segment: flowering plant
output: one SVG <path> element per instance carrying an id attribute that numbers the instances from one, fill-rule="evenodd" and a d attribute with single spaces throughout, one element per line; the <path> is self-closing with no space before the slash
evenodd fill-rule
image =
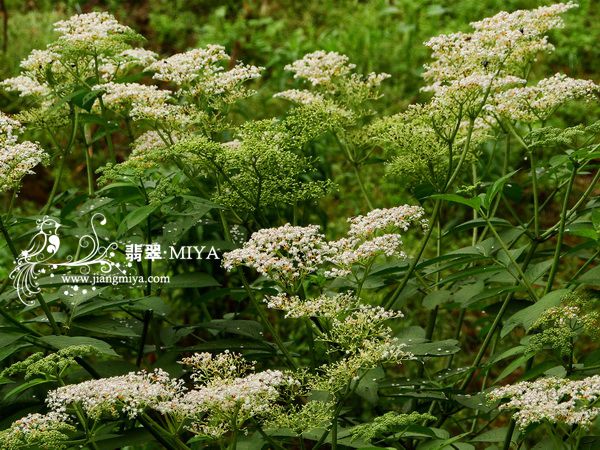
<path id="1" fill-rule="evenodd" d="M 0 215 L 0 232 L 7 246 L 0 249 L 0 273 L 7 276 L 0 290 L 0 399 L 7 412 L 0 420 L 1 449 L 45 448 L 298 449 L 594 448 L 598 443 L 599 407 L 598 297 L 600 240 L 598 83 L 548 68 L 543 58 L 555 51 L 553 40 L 579 5 L 569 2 L 494 15 L 471 23 L 469 31 L 426 36 L 430 59 L 423 65 L 421 89 L 408 105 L 394 81 L 410 75 L 377 70 L 339 51 L 313 50 L 281 63 L 279 56 L 267 63 L 233 46 L 212 43 L 165 56 L 148 49 L 144 37 L 106 11 L 77 14 L 55 23 L 53 41 L 22 59 L 18 73 L 0 83 L 15 104 L 0 114 L 0 194 L 7 205 Z M 96 217 L 104 228 L 93 230 L 93 253 L 99 251 L 105 271 L 118 271 L 116 282 L 95 280 L 81 257 Z M 25 259 L 30 263 L 36 288 L 23 293 L 11 265 Z M 52 177 L 40 203 L 29 199 L 32 177 Z"/>

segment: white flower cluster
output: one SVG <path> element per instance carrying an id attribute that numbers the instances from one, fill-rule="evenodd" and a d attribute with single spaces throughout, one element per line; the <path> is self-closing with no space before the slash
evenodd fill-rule
<path id="1" fill-rule="evenodd" d="M 292 89 L 277 93 L 272 96 L 275 98 L 280 98 L 301 105 L 322 104 L 324 100 L 323 96 L 319 94 L 313 93 L 307 90 Z"/>
<path id="2" fill-rule="evenodd" d="M 0 448 L 8 450 L 13 450 L 34 448 L 59 450 L 68 448 L 69 434 L 74 433 L 76 430 L 74 426 L 70 424 L 69 418 L 65 415 L 52 411 L 46 414 L 32 413 L 12 423 L 11 427 L 0 432 Z"/>
<path id="3" fill-rule="evenodd" d="M 320 234 L 318 225 L 303 227 L 288 224 L 277 228 L 263 229 L 253 233 L 249 241 L 241 248 L 223 254 L 223 266 L 228 270 L 232 270 L 235 266 L 245 265 L 253 268 L 261 274 L 269 277 L 285 284 L 296 281 L 309 274 L 317 271 L 320 266 L 325 262 L 325 256 L 329 250 L 324 235 Z"/>
<path id="4" fill-rule="evenodd" d="M 331 250 L 326 260 L 334 266 L 325 272 L 326 277 L 334 277 L 343 276 L 351 273 L 353 266 L 359 264 L 364 265 L 379 255 L 384 255 L 388 257 L 394 256 L 405 259 L 406 255 L 401 249 L 402 243 L 401 235 L 396 231 L 407 231 L 410 225 L 417 223 L 426 229 L 428 221 L 423 218 L 425 211 L 419 206 L 404 205 L 387 209 L 376 209 L 363 216 L 349 218 L 350 226 L 347 237 L 329 243 Z M 394 233 L 380 234 L 390 230 Z"/>
<path id="5" fill-rule="evenodd" d="M 132 151 L 130 158 L 139 158 L 154 151 L 165 148 L 168 145 L 157 131 L 151 130 L 145 132 L 136 138 L 131 145 Z M 178 139 L 175 137 L 174 142 Z"/>
<path id="6" fill-rule="evenodd" d="M 102 98 L 105 105 L 110 108 L 120 112 L 131 111 L 131 116 L 136 116 L 137 111 L 148 108 L 160 108 L 164 106 L 170 98 L 170 92 L 163 90 L 159 90 L 157 86 L 151 85 L 145 85 L 137 83 L 120 83 L 111 82 L 103 84 L 97 85 L 92 88 L 103 92 Z"/>
<path id="7" fill-rule="evenodd" d="M 286 312 L 285 317 L 288 318 L 313 317 L 323 317 L 332 318 L 338 316 L 340 311 L 349 310 L 355 308 L 358 301 L 354 295 L 350 293 L 339 293 L 332 296 L 323 294 L 316 297 L 303 300 L 296 296 L 289 296 L 285 293 L 281 293 L 276 295 L 268 296 L 264 300 L 269 308 L 282 310 Z"/>
<path id="8" fill-rule="evenodd" d="M 552 51 L 554 47 L 549 43 L 546 34 L 549 30 L 562 27 L 564 23 L 561 14 L 578 5 L 570 2 L 528 10 L 522 10 L 511 13 L 502 12 L 492 17 L 471 24 L 474 30 L 470 33 L 455 33 L 434 37 L 424 44 L 432 49 L 433 62 L 425 66 L 424 78 L 431 84 L 423 89 L 434 93 L 433 101 L 437 109 L 449 111 L 453 115 L 465 114 L 474 118 L 484 111 L 485 103 L 494 103 L 494 97 L 503 91 L 526 82 L 522 78 L 529 64 L 533 62 L 539 53 Z"/>
<path id="9" fill-rule="evenodd" d="M 206 80 L 202 88 L 208 95 L 219 95 L 234 91 L 240 84 L 250 80 L 259 78 L 263 69 L 263 68 L 250 65 L 239 64 L 227 71 L 217 72 L 217 76 L 211 77 Z"/>
<path id="10" fill-rule="evenodd" d="M 131 418 L 136 417 L 147 408 L 157 408 L 159 404 L 178 396 L 183 390 L 182 381 L 171 379 L 167 373 L 159 368 L 152 372 L 132 372 L 125 375 L 87 381 L 77 384 L 63 386 L 48 393 L 47 404 L 51 410 L 61 413 L 66 413 L 68 406 L 78 404 L 88 416 L 97 419 L 104 416 L 115 417 L 123 414 Z"/>
<path id="11" fill-rule="evenodd" d="M 379 234 L 388 231 L 406 231 L 411 224 L 418 223 L 424 228 L 428 225 L 423 208 L 416 206 L 404 205 L 398 207 L 374 210 L 364 216 L 360 216 L 349 219 L 350 229 L 347 236 L 336 241 L 326 241 L 316 225 L 305 227 L 292 226 L 288 224 L 282 227 L 261 230 L 253 234 L 250 239 L 242 248 L 224 254 L 223 265 L 228 271 L 237 266 L 244 265 L 253 268 L 263 275 L 285 284 L 292 283 L 308 275 L 328 266 L 324 273 L 328 277 L 344 276 L 350 273 L 353 265 L 366 264 L 379 255 L 403 257 L 407 256 L 400 249 L 402 242 L 400 234 L 396 233 Z"/>
<path id="12" fill-rule="evenodd" d="M 225 426 L 237 415 L 238 423 L 242 423 L 249 418 L 258 416 L 267 412 L 272 405 L 279 397 L 280 393 L 279 388 L 284 385 L 297 384 L 298 382 L 289 375 L 277 370 L 268 370 L 233 379 L 217 379 L 204 386 L 189 391 L 180 396 L 160 404 L 158 408 L 162 413 L 183 417 L 195 416 L 192 427 L 195 432 L 199 432 L 205 415 L 218 416 L 220 420 L 225 416 L 230 420 L 222 420 Z"/>
<path id="13" fill-rule="evenodd" d="M 509 398 L 508 402 L 500 404 L 499 408 L 503 410 L 509 409 L 518 411 L 514 414 L 514 419 L 520 427 L 524 428 L 531 424 L 545 420 L 551 423 L 561 423 L 588 427 L 600 412 L 600 407 L 592 406 L 600 396 L 600 376 L 596 375 L 580 380 L 571 380 L 552 377 L 539 379 L 532 382 L 521 382 L 495 389 L 488 394 L 489 398 L 494 401 Z"/>
<path id="14" fill-rule="evenodd" d="M 294 73 L 294 79 L 305 79 L 319 93 L 314 93 L 308 90 L 299 90 L 295 89 L 284 91 L 274 95 L 275 98 L 283 98 L 299 105 L 312 105 L 324 108 L 324 112 L 345 119 L 351 119 L 357 114 L 368 114 L 370 110 L 364 103 L 370 100 L 374 100 L 380 97 L 379 89 L 382 82 L 391 76 L 385 73 L 371 73 L 365 76 L 358 73 L 352 73 L 357 66 L 349 62 L 349 57 L 335 52 L 326 52 L 321 50 L 306 55 L 301 59 L 285 66 L 285 69 Z"/>
<path id="15" fill-rule="evenodd" d="M 577 99 L 592 100 L 600 87 L 590 80 L 573 79 L 563 74 L 557 74 L 553 76 L 539 81 L 537 85 L 509 89 L 497 95 L 494 100 L 494 104 L 490 105 L 490 109 L 502 116 L 515 120 L 530 122 L 547 119 L 557 108 L 568 101 Z"/>
<path id="16" fill-rule="evenodd" d="M 28 141 L 18 142 L 18 135 L 22 133 L 23 129 L 20 123 L 4 114 L 0 112 L 0 192 L 12 189 L 18 189 L 21 180 L 25 175 L 33 173 L 32 169 L 39 164 L 47 161 L 48 157 L 38 143 Z"/>
<path id="17" fill-rule="evenodd" d="M 263 68 L 241 63 L 226 71 L 220 63 L 230 59 L 229 55 L 225 52 L 225 48 L 219 45 L 209 45 L 204 48 L 191 50 L 150 64 L 146 69 L 155 72 L 152 78 L 170 82 L 180 87 L 181 91 L 188 91 L 194 95 L 203 95 L 208 97 L 209 101 L 216 98 L 225 103 L 232 103 L 255 93 L 243 87 L 243 83 L 260 77 Z"/>
<path id="18" fill-rule="evenodd" d="M 85 14 L 75 15 L 66 20 L 55 22 L 55 29 L 60 36 L 44 50 L 34 50 L 20 64 L 22 75 L 2 81 L 2 86 L 8 90 L 18 92 L 23 96 L 32 96 L 45 99 L 42 107 L 50 106 L 49 94 L 61 95 L 65 87 L 73 83 L 80 84 L 82 79 L 97 76 L 96 68 L 105 80 L 109 78 L 107 72 L 116 72 L 117 68 L 127 69 L 135 65 L 148 65 L 157 58 L 153 52 L 141 49 L 132 49 L 127 42 L 139 36 L 132 29 L 119 23 L 114 16 L 105 12 L 94 12 Z"/>
<path id="19" fill-rule="evenodd" d="M 367 214 L 347 219 L 350 224 L 349 237 L 366 237 L 371 236 L 379 232 L 383 232 L 393 230 L 398 230 L 407 231 L 412 224 L 419 224 L 426 229 L 428 222 L 424 219 L 425 211 L 421 206 L 405 205 L 401 206 L 384 209 L 374 209 Z"/>
<path id="20" fill-rule="evenodd" d="M 330 243 L 331 249 L 330 255 L 326 259 L 335 266 L 325 271 L 325 276 L 329 278 L 341 277 L 352 273 L 352 267 L 358 264 L 365 265 L 371 260 L 379 255 L 384 255 L 388 257 L 395 256 L 402 259 L 406 258 L 406 254 L 400 250 L 402 243 L 402 239 L 400 234 L 387 234 L 382 236 L 378 236 L 367 240 L 355 237 L 339 239 Z"/>
<path id="21" fill-rule="evenodd" d="M 146 70 L 155 72 L 153 78 L 158 80 L 170 82 L 179 86 L 192 83 L 206 72 L 211 72 L 216 70 L 215 64 L 229 59 L 224 47 L 219 45 L 208 45 L 207 47 L 199 49 L 195 49 L 168 57 L 168 58 L 156 61 L 147 67 Z"/>
<path id="22" fill-rule="evenodd" d="M 10 117 L 4 113 L 0 112 L 0 142 L 4 145 L 9 145 L 14 144 L 18 141 L 18 136 L 23 132 L 23 128 L 22 124 L 18 121 Z"/>
<path id="23" fill-rule="evenodd" d="M 380 86 L 382 82 L 391 77 L 391 75 L 387 73 L 375 73 L 373 72 L 368 74 L 364 80 L 359 80 L 362 82 L 369 88 L 376 88 Z M 355 74 L 354 73 L 353 77 L 360 76 Z"/>
<path id="24" fill-rule="evenodd" d="M 120 36 L 134 33 L 132 29 L 119 23 L 112 15 L 106 12 L 93 12 L 85 14 L 75 15 L 66 20 L 60 21 L 55 23 L 55 29 L 60 35 L 60 39 L 72 43 L 78 43 L 93 44 L 99 41 L 116 36 Z"/>
<path id="25" fill-rule="evenodd" d="M 7 90 L 13 92 L 18 92 L 21 97 L 31 96 L 35 98 L 44 98 L 53 91 L 47 82 L 47 76 L 48 72 L 52 72 L 54 77 L 59 77 L 66 72 L 60 63 L 60 55 L 51 49 L 41 50 L 34 49 L 20 64 L 22 70 L 22 74 L 15 77 L 3 80 L 0 85 Z"/>
<path id="26" fill-rule="evenodd" d="M 45 71 L 50 66 L 58 66 L 59 64 L 60 55 L 56 52 L 50 49 L 43 50 L 35 49 L 20 63 L 20 67 L 24 70 L 30 72 L 38 72 Z"/>
<path id="27" fill-rule="evenodd" d="M 243 355 L 227 352 L 215 356 L 208 353 L 200 353 L 184 359 L 181 362 L 192 367 L 193 371 L 192 378 L 195 382 L 195 388 L 160 403 L 157 408 L 161 413 L 170 415 L 186 421 L 188 429 L 192 432 L 217 438 L 230 431 L 232 426 L 240 428 L 251 418 L 259 419 L 267 414 L 281 397 L 282 389 L 287 388 L 299 387 L 300 382 L 290 375 L 278 370 L 270 370 L 254 373 L 254 365 L 244 360 Z"/>
<path id="28" fill-rule="evenodd" d="M 300 78 L 308 80 L 313 86 L 322 85 L 327 85 L 336 78 L 348 75 L 356 66 L 350 63 L 347 56 L 334 52 L 327 52 L 320 50 L 315 52 L 307 54 L 301 59 L 285 66 L 285 70 L 293 72 L 296 79 Z"/>
<path id="29" fill-rule="evenodd" d="M 429 81 L 442 83 L 453 82 L 474 74 L 494 74 L 498 72 L 503 77 L 508 69 L 522 68 L 532 61 L 540 51 L 551 51 L 554 47 L 548 43 L 545 35 L 549 30 L 562 27 L 564 23 L 560 15 L 577 5 L 571 2 L 536 8 L 532 10 L 520 10 L 512 13 L 502 12 L 492 17 L 471 24 L 475 31 L 471 33 L 456 33 L 434 37 L 425 43 L 432 51 L 433 62 L 427 66 L 424 76 Z"/>
<path id="30" fill-rule="evenodd" d="M 400 311 L 389 311 L 380 306 L 375 306 L 364 304 L 351 292 L 332 295 L 322 294 L 314 298 L 302 299 L 297 296 L 290 296 L 283 293 L 265 298 L 268 307 L 285 311 L 285 318 L 292 318 L 313 317 L 326 319 L 327 329 L 320 332 L 318 339 L 333 344 L 336 351 L 342 348 L 346 354 L 355 354 L 365 347 L 365 342 L 378 341 L 382 344 L 389 343 L 388 350 L 392 350 L 392 329 L 384 323 L 390 320 L 404 317 Z"/>
<path id="31" fill-rule="evenodd" d="M 21 97 L 32 96 L 47 96 L 50 92 L 50 88 L 45 84 L 41 83 L 35 79 L 25 75 L 22 75 L 7 79 L 1 82 L 0 86 L 4 87 L 7 91 L 18 92 Z"/>

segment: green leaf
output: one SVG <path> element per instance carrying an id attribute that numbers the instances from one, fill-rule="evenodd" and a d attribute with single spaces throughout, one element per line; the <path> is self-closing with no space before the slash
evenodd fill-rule
<path id="1" fill-rule="evenodd" d="M 501 177 L 494 182 L 486 192 L 483 201 L 483 205 L 486 210 L 490 210 L 489 209 L 494 199 L 498 193 L 510 179 L 515 174 L 519 171 L 518 170 L 507 174 Z"/>
<path id="2" fill-rule="evenodd" d="M 135 322 L 113 319 L 109 317 L 97 317 L 73 323 L 71 327 L 93 333 L 95 335 L 104 335 L 124 337 L 138 337 L 141 331 L 139 323 Z"/>
<path id="3" fill-rule="evenodd" d="M 15 397 L 29 389 L 35 386 L 52 382 L 54 380 L 50 380 L 42 378 L 35 378 L 24 382 L 8 392 L 6 394 L 4 398 L 5 401 L 11 398 L 11 397 Z"/>
<path id="4" fill-rule="evenodd" d="M 483 433 L 482 434 L 471 439 L 471 442 L 504 442 L 507 434 L 508 427 L 499 427 L 501 428 L 496 428 Z"/>
<path id="5" fill-rule="evenodd" d="M 90 111 L 96 99 L 100 93 L 100 91 L 92 91 L 87 87 L 83 87 L 73 92 L 73 93 L 70 97 L 71 102 L 85 110 Z"/>
<path id="6" fill-rule="evenodd" d="M 444 200 L 449 202 L 462 204 L 468 206 L 473 209 L 478 210 L 481 204 L 481 200 L 479 197 L 467 198 L 461 196 L 456 194 L 434 194 L 429 198 Z"/>
<path id="7" fill-rule="evenodd" d="M 1 332 L 0 333 L 0 348 L 3 347 L 7 346 L 17 341 L 22 337 L 26 335 L 25 334 L 20 332 L 12 331 L 3 331 Z"/>
<path id="8" fill-rule="evenodd" d="M 452 292 L 445 290 L 434 290 L 427 294 L 423 299 L 422 304 L 426 309 L 431 310 L 438 306 L 442 304 L 447 303 L 452 301 Z"/>
<path id="9" fill-rule="evenodd" d="M 223 332 L 245 336 L 255 339 L 263 339 L 263 326 L 258 322 L 250 320 L 228 320 L 218 319 L 195 326 L 198 328 L 206 328 L 218 330 Z"/>
<path id="10" fill-rule="evenodd" d="M 600 285 L 600 266 L 596 266 L 579 277 L 576 281 L 577 283 L 591 285 Z"/>
<path id="11" fill-rule="evenodd" d="M 89 337 L 81 336 L 60 336 L 50 335 L 41 337 L 39 339 L 57 349 L 60 349 L 72 346 L 83 345 L 88 345 L 93 347 L 102 354 L 110 356 L 119 356 L 111 347 L 109 344 L 101 340 Z"/>
<path id="12" fill-rule="evenodd" d="M 385 374 L 382 368 L 379 367 L 374 369 L 369 370 L 361 379 L 356 389 L 356 393 L 362 398 L 372 405 L 376 405 L 379 399 L 378 392 L 379 386 L 378 381 L 384 378 Z"/>
<path id="13" fill-rule="evenodd" d="M 557 306 L 564 295 L 568 293 L 569 289 L 560 289 L 549 293 L 533 304 L 516 313 L 507 320 L 504 325 L 501 332 L 501 337 L 505 336 L 518 326 L 522 326 L 527 331 L 535 322 L 548 308 Z"/>
<path id="14" fill-rule="evenodd" d="M 533 354 L 525 354 L 513 360 L 507 367 L 505 367 L 496 379 L 496 383 L 511 374 L 518 369 L 534 356 Z"/>
<path id="15" fill-rule="evenodd" d="M 484 393 L 479 393 L 477 394 L 466 395 L 460 394 L 456 395 L 452 395 L 451 398 L 461 405 L 473 410 L 485 412 L 488 412 L 496 408 L 488 402 Z"/>
<path id="16" fill-rule="evenodd" d="M 405 349 L 416 356 L 447 356 L 459 352 L 460 348 L 457 340 L 451 339 L 446 340 L 424 343 L 408 344 Z"/>
<path id="17" fill-rule="evenodd" d="M 18 351 L 22 349 L 31 347 L 31 344 L 25 343 L 20 343 L 16 342 L 14 343 L 0 348 L 0 361 L 2 361 Z"/>
<path id="18" fill-rule="evenodd" d="M 155 442 L 155 438 L 144 428 L 136 428 L 121 434 L 96 435 L 92 442 L 96 443 L 94 447 L 100 450 L 111 450 L 118 448 L 128 447 L 151 442 Z"/>
<path id="19" fill-rule="evenodd" d="M 144 201 L 143 193 L 138 186 L 132 183 L 124 182 L 115 182 L 104 187 L 96 192 L 98 194 L 115 199 L 117 204 L 122 204 L 135 202 L 136 203 Z"/>
<path id="20" fill-rule="evenodd" d="M 117 233 L 121 235 L 130 230 L 141 223 L 149 217 L 152 213 L 156 211 L 160 205 L 150 204 L 137 208 L 129 213 L 125 218 L 121 224 L 119 225 Z"/>

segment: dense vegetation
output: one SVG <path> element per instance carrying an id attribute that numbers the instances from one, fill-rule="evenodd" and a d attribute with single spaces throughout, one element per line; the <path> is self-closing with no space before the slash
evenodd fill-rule
<path id="1" fill-rule="evenodd" d="M 30 2 L 0 1 L 4 19 L 0 127 L 0 277 L 0 448 L 335 449 L 467 449 L 482 448 L 591 449 L 600 446 L 600 367 L 598 294 L 600 245 L 598 79 L 598 12 L 593 3 L 512 1 L 228 2 Z"/>

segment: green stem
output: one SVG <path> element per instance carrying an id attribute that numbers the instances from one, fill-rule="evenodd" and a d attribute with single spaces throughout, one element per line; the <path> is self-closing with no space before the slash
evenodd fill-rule
<path id="1" fill-rule="evenodd" d="M 78 126 L 78 112 L 74 107 L 72 111 L 73 115 L 73 119 L 70 136 L 68 142 L 61 155 L 61 159 L 56 177 L 55 177 L 53 185 L 46 204 L 42 210 L 41 215 L 45 215 L 51 206 L 56 195 L 64 170 L 68 156 L 75 140 Z M 49 132 L 50 137 L 56 147 L 60 147 L 53 134 Z"/>
<path id="2" fill-rule="evenodd" d="M 312 450 L 317 449 L 325 442 L 330 432 L 334 432 L 333 431 L 334 426 L 337 434 L 337 420 L 343 406 L 343 402 L 345 395 L 338 401 L 335 409 L 333 413 L 332 424 L 331 428 L 327 428 L 315 445 Z M 333 445 L 333 439 L 332 437 L 332 447 Z"/>
<path id="3" fill-rule="evenodd" d="M 425 338 L 427 341 L 431 341 L 434 331 L 436 323 L 439 310 L 439 305 L 436 305 L 430 313 L 428 319 L 426 330 Z M 437 257 L 441 256 L 441 239 L 442 235 L 441 222 L 438 217 L 438 219 L 436 222 L 436 255 Z M 422 378 L 425 368 L 424 364 L 420 364 L 418 368 L 417 374 L 417 378 Z M 436 275 L 436 290 L 439 290 L 439 284 L 441 277 L 441 273 L 439 270 Z"/>
<path id="4" fill-rule="evenodd" d="M 153 310 L 147 310 L 144 312 L 143 323 L 143 328 L 140 340 L 137 358 L 136 365 L 139 369 L 143 360 L 144 354 L 145 343 L 147 338 L 148 331 L 153 314 Z"/>
<path id="5" fill-rule="evenodd" d="M 460 386 L 460 390 L 464 391 L 474 376 L 475 369 L 479 366 L 497 328 L 500 323 L 507 308 L 514 294 L 511 291 L 505 298 L 492 324 L 489 329 L 479 350 L 465 378 Z M 524 267 L 527 267 L 533 255 L 538 244 L 537 242 L 533 242 L 525 259 L 524 263 Z"/>
<path id="6" fill-rule="evenodd" d="M 557 241 L 553 261 L 544 294 L 547 294 L 552 288 L 553 284 L 558 268 L 564 235 L 568 212 L 568 203 L 569 199 L 577 172 L 577 166 L 574 164 L 572 171 L 565 193 L 562 206 Z"/>
<path id="7" fill-rule="evenodd" d="M 430 225 L 424 237 L 419 250 L 409 266 L 401 282 L 392 295 L 384 305 L 385 309 L 390 309 L 395 303 L 403 290 L 406 286 L 416 267 L 421 257 L 422 256 L 433 231 L 434 225 L 437 222 L 442 200 L 438 199 L 435 202 L 431 218 L 430 219 Z"/>
<path id="8" fill-rule="evenodd" d="M 189 450 L 189 447 L 182 442 L 181 441 L 178 436 L 173 436 L 169 433 L 157 423 L 144 413 L 137 418 L 140 422 L 156 439 L 160 443 L 168 450 Z"/>
<path id="9" fill-rule="evenodd" d="M 587 268 L 592 263 L 600 256 L 600 250 L 598 250 L 589 258 L 583 264 L 571 278 L 567 284 L 566 287 L 570 287 Z"/>
<path id="10" fill-rule="evenodd" d="M 476 189 L 478 181 L 477 166 L 477 165 L 474 161 L 472 164 L 472 175 L 473 185 L 475 189 Z M 474 227 L 472 233 L 472 246 L 475 246 L 477 242 L 478 236 L 478 231 L 477 227 Z M 477 209 L 473 209 L 473 220 L 477 220 L 478 216 L 478 212 Z"/>
<path id="11" fill-rule="evenodd" d="M 533 151 L 529 151 L 530 165 L 533 192 L 534 212 L 534 232 L 536 237 L 539 237 L 540 233 L 540 222 L 539 217 L 540 213 L 539 204 L 539 199 L 537 177 L 536 166 L 535 164 Z"/>
<path id="12" fill-rule="evenodd" d="M 283 341 L 271 323 L 262 307 L 256 298 L 243 272 L 243 268 L 239 272 L 245 289 L 252 304 L 258 313 L 261 320 L 275 341 L 275 343 L 284 356 L 288 363 L 293 369 L 298 369 Z"/>
<path id="13" fill-rule="evenodd" d="M 237 419 L 237 413 L 234 419 L 233 429 L 232 438 L 229 448 L 229 450 L 236 450 L 237 448 L 238 435 L 239 431 L 236 423 L 235 423 Z"/>
<path id="14" fill-rule="evenodd" d="M 368 194 L 368 193 L 365 187 L 357 164 L 353 164 L 353 167 L 356 178 L 364 198 L 366 202 L 369 209 L 369 210 L 373 210 L 373 206 Z"/>
<path id="15" fill-rule="evenodd" d="M 568 210 L 567 214 L 567 218 L 570 218 L 581 206 L 584 203 L 597 187 L 598 183 L 600 180 L 600 170 L 599 168 L 587 188 L 577 202 Z M 541 239 L 546 239 L 553 235 L 553 234 L 560 225 L 560 220 L 543 234 L 542 233 Z"/>
<path id="16" fill-rule="evenodd" d="M 286 450 L 286 449 L 268 435 L 265 432 L 260 426 L 257 426 L 257 430 L 262 437 L 278 450 Z M 300 437 L 300 441 L 302 444 L 302 437 Z"/>
<path id="17" fill-rule="evenodd" d="M 94 193 L 94 185 L 93 170 L 91 160 L 92 145 L 91 142 L 91 130 L 87 124 L 84 127 L 84 134 L 85 142 L 84 153 L 86 164 L 86 168 L 88 187 L 88 193 L 89 197 L 93 197 Z"/>
<path id="18" fill-rule="evenodd" d="M 296 368 L 297 367 L 281 338 L 270 322 L 266 314 L 257 300 L 243 272 L 241 268 L 239 272 L 243 285 L 252 304 L 257 311 L 264 325 L 272 336 L 277 346 L 285 357 L 291 367 Z M 225 238 L 232 243 L 232 239 L 225 215 L 221 209 L 219 209 L 219 214 Z"/>
<path id="19" fill-rule="evenodd" d="M 518 274 L 532 299 L 533 301 L 538 301 L 538 297 L 533 288 L 522 269 L 512 256 L 509 249 L 501 238 L 492 224 L 489 218 L 485 215 L 483 215 L 484 219 L 490 230 L 506 254 L 510 262 L 515 268 Z"/>
<path id="20" fill-rule="evenodd" d="M 505 450 L 509 450 L 511 445 L 512 437 L 515 427 L 515 423 L 514 419 L 511 419 L 509 425 L 505 438 L 502 449 Z"/>
<path id="21" fill-rule="evenodd" d="M 447 181 L 444 188 L 443 193 L 447 192 L 454 182 L 458 176 L 463 165 L 467 155 L 469 151 L 474 125 L 474 119 L 470 119 L 467 132 L 466 140 L 462 152 L 460 156 L 459 161 L 450 177 Z"/>
<path id="22" fill-rule="evenodd" d="M 397 300 L 401 292 L 405 288 L 419 261 L 432 234 L 433 224 L 437 221 L 441 205 L 441 200 L 437 199 L 434 205 L 434 207 L 430 221 L 430 226 L 425 236 L 421 246 L 416 256 L 411 263 L 401 283 L 384 306 L 387 309 L 391 308 Z M 465 143 L 457 165 L 445 184 L 442 194 L 443 193 L 447 192 L 458 176 L 469 151 L 474 125 L 474 119 L 470 119 Z"/>
<path id="23" fill-rule="evenodd" d="M 6 217 L 9 218 L 12 216 L 12 213 L 15 201 L 17 194 L 17 190 L 15 189 L 13 189 L 9 202 L 8 209 L 7 207 Z"/>

